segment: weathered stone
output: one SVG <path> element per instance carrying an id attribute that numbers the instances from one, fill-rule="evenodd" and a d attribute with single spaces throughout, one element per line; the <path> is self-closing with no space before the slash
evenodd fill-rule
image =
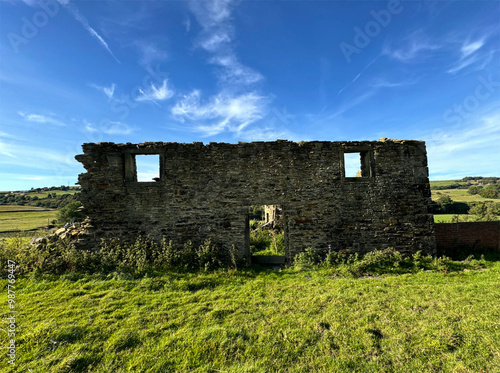
<path id="1" fill-rule="evenodd" d="M 241 258 L 250 258 L 248 211 L 249 205 L 273 205 L 280 206 L 285 234 L 285 254 L 287 262 L 307 247 L 325 250 L 351 249 L 361 253 L 389 247 L 408 253 L 420 250 L 426 253 L 435 253 L 435 243 L 425 143 L 421 141 L 382 139 L 379 141 L 323 142 L 318 141 L 297 143 L 285 141 L 230 144 L 220 143 L 201 144 L 159 143 L 125 144 L 103 143 L 87 143 L 83 145 L 84 154 L 76 156 L 88 172 L 80 175 L 79 182 L 82 187 L 81 200 L 89 220 L 85 225 L 86 235 L 78 241 L 80 246 L 96 247 L 101 238 L 121 238 L 132 242 L 141 233 L 158 240 L 164 237 L 178 246 L 188 241 L 201 242 L 209 238 L 212 242 L 229 248 L 235 245 Z M 139 154 L 159 154 L 159 178 L 151 182 L 138 182 L 135 158 Z M 344 169 L 344 153 L 360 153 L 360 177 L 346 177 Z"/>

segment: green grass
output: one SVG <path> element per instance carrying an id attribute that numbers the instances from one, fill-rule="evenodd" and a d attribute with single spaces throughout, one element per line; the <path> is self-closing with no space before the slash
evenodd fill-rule
<path id="1" fill-rule="evenodd" d="M 455 214 L 437 214 L 435 215 L 434 216 L 434 222 L 437 223 L 451 223 L 452 219 Z M 468 217 L 472 218 L 476 216 L 476 215 L 463 214 L 459 214 L 459 221 L 461 221 L 462 222 L 466 220 L 464 218 Z M 500 216 L 498 216 L 496 220 L 500 220 Z"/>
<path id="2" fill-rule="evenodd" d="M 434 222 L 437 223 L 450 223 L 455 215 L 456 214 L 436 214 L 438 215 L 434 215 Z M 461 214 L 458 216 L 462 217 L 469 216 L 468 214 Z"/>
<path id="3" fill-rule="evenodd" d="M 449 273 L 421 273 L 377 278 L 347 279 L 336 278 L 327 270 L 300 271 L 289 269 L 280 271 L 256 270 L 204 273 L 170 273 L 134 280 L 112 275 L 107 279 L 96 276 L 67 275 L 61 277 L 21 278 L 17 280 L 17 364 L 12 370 L 6 367 L 6 357 L 2 356 L 1 366 L 5 372 L 239 372 L 442 372 L 494 372 L 500 365 L 500 286 L 500 264 L 496 262 L 487 270 Z M 7 308 L 6 280 L 1 280 L 0 313 L 5 319 Z M 1 332 L 0 343 L 6 346 L 6 334 Z"/>
<path id="4" fill-rule="evenodd" d="M 442 190 L 432 190 L 432 200 L 436 200 L 442 195 L 449 195 L 452 200 L 458 202 L 478 202 L 493 201 L 500 202 L 500 199 L 490 199 L 484 198 L 479 195 L 471 195 L 467 193 L 467 189 L 446 189 Z"/>
<path id="5" fill-rule="evenodd" d="M 10 212 L 0 211 L 0 232 L 14 230 L 27 230 L 42 227 L 48 225 L 52 220 L 56 219 L 57 211 L 55 210 L 49 210 L 45 209 L 40 211 L 22 212 L 22 207 L 26 207 L 29 210 L 34 210 L 35 208 L 31 206 L 2 206 L 3 207 L 11 207 L 18 208 L 18 212 Z"/>

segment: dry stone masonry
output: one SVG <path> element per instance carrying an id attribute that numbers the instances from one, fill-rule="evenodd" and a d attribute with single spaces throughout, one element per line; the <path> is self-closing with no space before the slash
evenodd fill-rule
<path id="1" fill-rule="evenodd" d="M 421 141 L 382 139 L 376 141 L 329 142 L 325 141 L 295 142 L 280 140 L 272 142 L 190 144 L 155 142 L 137 144 L 87 143 L 83 145 L 83 154 L 75 156 L 88 172 L 79 175 L 79 183 L 82 187 L 81 200 L 90 221 L 83 245 L 94 248 L 102 238 L 120 238 L 131 242 L 140 234 L 146 234 L 157 240 L 164 238 L 179 246 L 188 241 L 199 242 L 209 239 L 214 243 L 229 248 L 235 245 L 241 259 L 250 260 L 248 208 L 252 205 L 277 205 L 282 209 L 287 262 L 307 247 L 323 250 L 330 248 L 334 250 L 350 249 L 360 253 L 391 247 L 407 254 L 421 249 L 425 253 L 435 253 L 435 241 L 425 143 Z M 149 182 L 138 181 L 136 159 L 140 155 L 156 155 L 158 162 L 158 177 Z M 358 153 L 360 177 L 345 177 L 345 153 Z"/>

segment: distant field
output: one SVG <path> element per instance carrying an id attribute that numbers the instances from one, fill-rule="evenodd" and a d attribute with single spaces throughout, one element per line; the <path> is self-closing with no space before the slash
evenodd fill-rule
<path id="1" fill-rule="evenodd" d="M 32 206 L 11 206 L 7 205 L 5 206 L 1 206 L 0 215 L 0 232 L 15 230 L 27 230 L 42 227 L 48 225 L 52 220 L 56 219 L 57 210 L 40 209 L 40 211 L 31 211 L 25 212 L 22 210 L 37 210 Z M 9 208 L 18 208 L 17 212 L 7 212 Z"/>
<path id="2" fill-rule="evenodd" d="M 454 180 L 440 180 L 438 181 L 430 181 L 430 186 L 433 187 L 441 186 L 445 186 L 453 184 L 460 184 L 465 185 L 468 183 L 466 182 L 458 182 Z"/>
<path id="3" fill-rule="evenodd" d="M 479 195 L 472 195 L 468 194 L 467 189 L 446 189 L 442 190 L 432 190 L 432 200 L 436 200 L 442 195 L 449 195 L 452 200 L 458 202 L 478 202 L 493 201 L 500 202 L 500 199 L 490 199 L 484 198 Z"/>
<path id="4" fill-rule="evenodd" d="M 30 193 L 23 193 L 26 195 L 31 197 L 46 198 L 49 193 L 53 195 L 54 194 L 58 195 L 71 194 L 79 193 L 81 191 L 77 190 L 65 190 L 67 191 L 59 190 L 54 190 L 52 191 L 45 191 L 37 193 L 33 193 L 29 192 Z"/>
<path id="5" fill-rule="evenodd" d="M 0 205 L 0 213 L 8 211 L 31 211 L 35 210 L 40 211 L 48 211 L 46 210 L 52 211 L 52 210 L 42 207 L 31 206 L 9 205 Z"/>

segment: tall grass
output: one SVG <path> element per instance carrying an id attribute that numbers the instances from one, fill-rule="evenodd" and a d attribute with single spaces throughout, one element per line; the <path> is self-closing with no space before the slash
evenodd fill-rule
<path id="1" fill-rule="evenodd" d="M 251 253 L 255 255 L 285 255 L 284 232 L 270 229 L 258 229 L 250 233 L 250 245 Z"/>

